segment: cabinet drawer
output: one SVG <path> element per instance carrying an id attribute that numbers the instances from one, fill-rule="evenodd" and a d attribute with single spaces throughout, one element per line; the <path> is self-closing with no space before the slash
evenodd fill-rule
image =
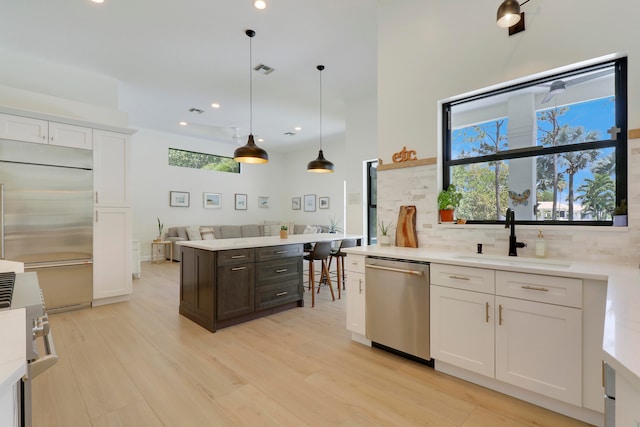
<path id="1" fill-rule="evenodd" d="M 303 252 L 303 244 L 287 244 L 289 245 L 284 245 L 264 247 L 256 248 L 256 261 L 265 261 L 298 256 L 302 256 Z"/>
<path id="2" fill-rule="evenodd" d="M 256 263 L 257 270 L 256 281 L 257 286 L 267 285 L 274 282 L 281 282 L 291 280 L 295 280 L 302 281 L 303 262 L 301 257 L 294 257 Z"/>
<path id="3" fill-rule="evenodd" d="M 348 254 L 345 260 L 345 270 L 360 273 L 365 273 L 365 257 L 361 255 Z"/>
<path id="4" fill-rule="evenodd" d="M 582 308 L 582 280 L 573 278 L 569 278 L 522 273 L 509 272 L 503 271 L 496 271 L 496 295 L 504 296 L 571 307 Z"/>
<path id="5" fill-rule="evenodd" d="M 441 264 L 431 264 L 430 269 L 431 284 L 454 288 L 494 294 L 495 289 L 495 274 L 494 270 Z"/>
<path id="6" fill-rule="evenodd" d="M 255 294 L 255 310 L 257 311 L 262 310 L 302 299 L 302 283 L 298 280 L 285 281 L 287 282 L 276 283 L 264 286 L 256 287 Z"/>
<path id="7" fill-rule="evenodd" d="M 242 263 L 254 263 L 254 249 L 250 249 L 244 249 L 224 250 L 218 252 L 218 256 L 217 265 L 221 266 Z"/>

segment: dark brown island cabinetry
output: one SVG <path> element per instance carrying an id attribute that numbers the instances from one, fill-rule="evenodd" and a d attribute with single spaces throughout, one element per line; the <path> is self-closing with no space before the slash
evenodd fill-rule
<path id="1" fill-rule="evenodd" d="M 291 244 L 275 246 L 214 251 L 182 246 L 180 303 L 179 312 L 186 317 L 213 332 L 217 329 L 246 321 L 290 308 L 304 306 L 302 276 L 303 278 L 303 244 Z"/>

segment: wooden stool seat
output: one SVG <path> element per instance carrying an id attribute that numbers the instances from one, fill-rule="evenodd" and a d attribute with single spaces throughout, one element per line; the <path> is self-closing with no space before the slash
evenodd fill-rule
<path id="1" fill-rule="evenodd" d="M 315 280 L 314 261 L 321 260 L 322 268 L 320 279 L 318 285 L 318 291 L 319 291 L 321 283 L 325 278 L 331 292 L 332 298 L 335 302 L 335 297 L 327 265 L 327 260 L 331 252 L 331 244 L 330 240 L 325 242 L 316 242 L 313 250 L 306 255 L 304 255 L 304 259 L 309 261 L 309 284 L 311 288 L 312 302 L 312 308 L 315 304 Z"/>

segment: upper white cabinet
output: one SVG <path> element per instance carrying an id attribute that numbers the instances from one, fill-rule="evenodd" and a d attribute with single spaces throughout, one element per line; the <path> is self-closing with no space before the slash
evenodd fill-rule
<path id="1" fill-rule="evenodd" d="M 98 207 L 129 207 L 131 202 L 130 197 L 130 135 L 99 130 L 93 130 L 94 191 L 94 205 Z"/>
<path id="2" fill-rule="evenodd" d="M 0 114 L 0 137 L 4 139 L 47 144 L 49 136 L 48 129 L 48 121 L 25 117 L 7 114 Z"/>
<path id="3" fill-rule="evenodd" d="M 61 123 L 38 119 L 7 114 L 0 114 L 0 138 L 28 142 L 46 144 L 91 150 L 92 148 L 92 128 Z"/>
<path id="4" fill-rule="evenodd" d="M 49 136 L 49 144 L 53 145 L 91 150 L 92 149 L 93 133 L 93 129 L 91 128 L 66 124 L 53 122 L 49 122 L 48 132 Z"/>

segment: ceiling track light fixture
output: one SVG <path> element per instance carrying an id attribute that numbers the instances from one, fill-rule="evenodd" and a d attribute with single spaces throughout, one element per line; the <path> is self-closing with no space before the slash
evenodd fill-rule
<path id="1" fill-rule="evenodd" d="M 500 5 L 497 12 L 496 24 L 502 28 L 509 28 L 509 36 L 525 30 L 525 25 L 524 12 L 520 12 L 520 7 L 531 0 L 526 0 L 521 4 L 516 0 L 504 0 Z"/>
<path id="2" fill-rule="evenodd" d="M 244 32 L 249 38 L 249 58 L 250 106 L 250 133 L 246 145 L 238 148 L 234 151 L 234 160 L 241 163 L 263 164 L 268 162 L 268 155 L 266 151 L 255 145 L 254 138 L 252 131 L 252 119 L 253 115 L 252 94 L 252 49 L 251 40 L 255 35 L 255 31 L 249 29 Z"/>
<path id="3" fill-rule="evenodd" d="M 326 68 L 322 65 L 318 65 L 316 68 L 320 71 L 319 75 L 320 77 L 319 82 L 320 80 L 320 147 L 318 157 L 307 164 L 307 172 L 318 173 L 330 173 L 334 172 L 334 167 L 333 163 L 328 160 L 324 158 L 322 147 L 322 71 Z"/>

